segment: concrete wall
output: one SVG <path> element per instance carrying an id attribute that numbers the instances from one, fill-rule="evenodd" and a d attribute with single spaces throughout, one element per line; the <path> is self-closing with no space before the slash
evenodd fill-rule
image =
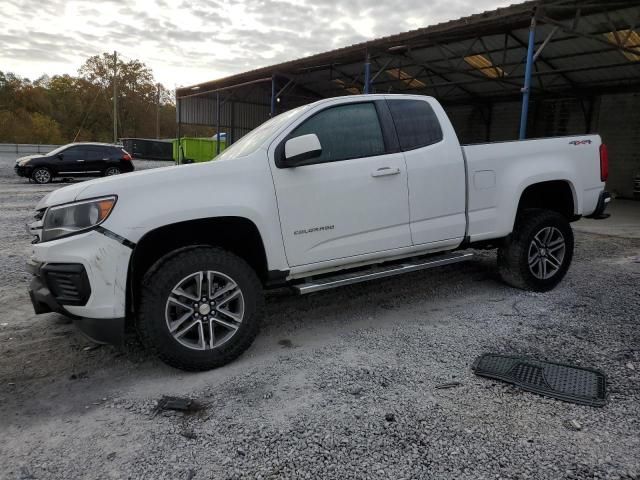
<path id="1" fill-rule="evenodd" d="M 633 181 L 635 176 L 640 174 L 640 93 L 627 93 L 625 94 L 605 95 L 582 101 L 573 98 L 544 100 L 537 102 L 533 101 L 530 108 L 528 138 L 581 134 L 589 132 L 600 134 L 609 148 L 610 172 L 607 189 L 618 196 L 633 198 Z M 474 143 L 492 141 L 517 140 L 519 129 L 521 102 L 502 102 L 489 105 L 467 105 L 446 107 L 447 111 L 462 143 Z"/>
<path id="2" fill-rule="evenodd" d="M 640 93 L 631 94 L 609 95 L 601 97 L 597 122 L 594 131 L 600 133 L 608 147 L 610 163 L 610 174 L 607 186 L 609 190 L 627 198 L 632 198 L 633 180 L 636 175 L 640 175 Z"/>

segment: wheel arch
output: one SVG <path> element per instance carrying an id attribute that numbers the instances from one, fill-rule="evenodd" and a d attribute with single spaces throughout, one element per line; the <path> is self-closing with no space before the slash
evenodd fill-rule
<path id="1" fill-rule="evenodd" d="M 523 186 L 518 197 L 518 202 L 513 221 L 514 225 L 521 212 L 527 209 L 537 208 L 549 210 L 557 212 L 561 214 L 571 222 L 579 218 L 579 207 L 574 183 L 567 179 L 554 179 L 535 182 Z"/>
<path id="2" fill-rule="evenodd" d="M 168 254 L 187 248 L 198 246 L 213 246 L 225 249 L 241 257 L 254 269 L 261 281 L 265 283 L 269 276 L 266 253 L 262 237 L 255 223 L 244 217 L 229 216 L 197 219 L 168 224 L 149 231 L 136 243 L 130 258 L 127 279 L 127 289 L 126 310 L 128 314 L 134 312 L 139 298 L 139 289 L 145 273 L 159 260 Z"/>

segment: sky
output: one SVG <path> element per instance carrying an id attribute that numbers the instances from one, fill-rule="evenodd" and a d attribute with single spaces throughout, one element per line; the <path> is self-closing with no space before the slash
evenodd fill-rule
<path id="1" fill-rule="evenodd" d="M 76 74 L 79 67 L 90 56 L 115 50 L 126 60 L 139 59 L 152 69 L 155 77 L 168 88 L 198 83 L 384 36 L 435 24 L 507 5 L 517 1 L 478 0 L 137 0 L 0 0 L 0 71 L 8 71 L 33 80 L 43 75 Z"/>

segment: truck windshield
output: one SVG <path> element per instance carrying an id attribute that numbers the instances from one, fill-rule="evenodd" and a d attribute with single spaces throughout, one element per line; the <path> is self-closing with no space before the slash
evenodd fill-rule
<path id="1" fill-rule="evenodd" d="M 252 153 L 258 148 L 273 134 L 284 124 L 299 113 L 309 107 L 305 105 L 285 112 L 267 121 L 258 127 L 246 134 L 242 138 L 226 149 L 216 157 L 216 161 L 225 160 L 246 156 Z"/>

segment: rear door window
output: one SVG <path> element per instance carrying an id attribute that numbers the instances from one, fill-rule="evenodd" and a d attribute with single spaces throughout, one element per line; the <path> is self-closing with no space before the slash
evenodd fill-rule
<path id="1" fill-rule="evenodd" d="M 87 150 L 87 160 L 101 160 L 104 158 L 108 158 L 109 156 L 109 151 L 105 148 L 93 147 L 89 147 Z"/>
<path id="2" fill-rule="evenodd" d="M 303 163 L 317 163 L 330 162 L 381 155 L 385 153 L 385 144 L 375 105 L 371 102 L 341 105 L 328 108 L 314 115 L 299 126 L 288 137 L 292 138 L 312 133 L 317 135 L 322 148 L 322 155 Z"/>
<path id="3" fill-rule="evenodd" d="M 415 149 L 440 142 L 443 138 L 443 134 L 437 116 L 428 102 L 420 100 L 399 99 L 397 100 L 388 100 L 389 108 L 391 112 L 398 136 L 401 149 L 404 151 Z"/>

